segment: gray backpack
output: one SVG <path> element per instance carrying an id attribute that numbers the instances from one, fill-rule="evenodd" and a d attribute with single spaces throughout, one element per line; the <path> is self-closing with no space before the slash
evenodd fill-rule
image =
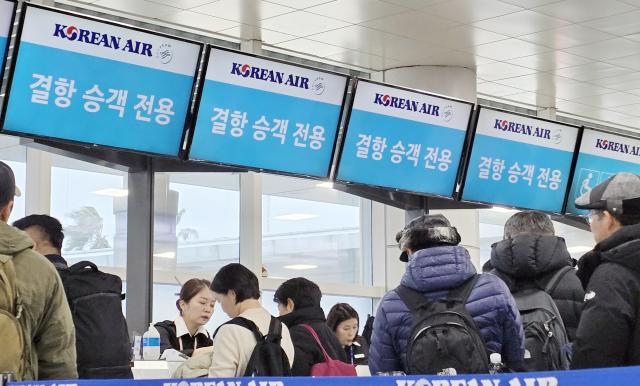
<path id="1" fill-rule="evenodd" d="M 527 371 L 540 371 L 563 370 L 569 369 L 569 362 L 564 350 L 568 343 L 568 339 L 561 316 L 554 301 L 549 294 L 554 290 L 560 280 L 572 267 L 565 267 L 556 273 L 544 289 L 532 287 L 515 292 L 513 295 L 520 313 L 525 336 L 525 364 Z"/>

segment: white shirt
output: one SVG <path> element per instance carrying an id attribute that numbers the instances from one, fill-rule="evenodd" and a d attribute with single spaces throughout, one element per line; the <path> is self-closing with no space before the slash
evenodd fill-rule
<path id="1" fill-rule="evenodd" d="M 208 337 L 210 337 L 208 330 L 203 326 L 199 326 L 195 334 L 191 335 L 184 320 L 182 316 L 178 316 L 174 321 L 176 329 L 176 337 L 178 338 L 179 346 L 179 351 L 183 351 L 183 346 L 182 337 L 185 335 L 190 335 L 192 338 L 199 334 L 203 334 Z M 197 345 L 197 339 L 194 339 L 194 350 L 198 348 Z"/>

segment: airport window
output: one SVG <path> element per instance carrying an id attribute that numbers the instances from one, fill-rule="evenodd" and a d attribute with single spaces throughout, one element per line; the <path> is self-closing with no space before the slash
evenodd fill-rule
<path id="1" fill-rule="evenodd" d="M 15 175 L 16 183 L 22 192 L 21 197 L 17 197 L 14 202 L 14 207 L 8 222 L 10 223 L 25 216 L 26 173 L 26 148 L 19 144 L 19 138 L 2 135 L 0 135 L 0 159 L 11 167 Z"/>
<path id="2" fill-rule="evenodd" d="M 263 191 L 262 200 L 262 246 L 263 264 L 268 271 L 269 277 L 279 278 L 304 277 L 319 282 L 334 282 L 366 285 L 371 283 L 371 258 L 363 255 L 363 230 L 361 226 L 362 203 L 367 201 L 355 196 L 332 189 L 330 184 L 312 180 L 264 174 L 262 178 Z"/>

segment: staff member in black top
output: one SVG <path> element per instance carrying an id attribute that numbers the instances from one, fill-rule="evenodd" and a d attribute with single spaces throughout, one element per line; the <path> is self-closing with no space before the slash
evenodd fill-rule
<path id="1" fill-rule="evenodd" d="M 369 346 L 365 339 L 357 334 L 359 327 L 359 314 L 349 304 L 343 303 L 338 303 L 331 308 L 327 317 L 327 324 L 336 335 L 343 347 L 347 356 L 347 362 L 356 365 L 368 365 L 369 350 Z"/>
<path id="2" fill-rule="evenodd" d="M 190 357 L 196 349 L 212 346 L 212 341 L 208 332 L 204 326 L 211 318 L 215 304 L 213 293 L 209 288 L 211 283 L 207 280 L 194 278 L 187 281 L 182 287 L 180 292 L 179 299 L 175 302 L 180 314 L 173 322 L 168 320 L 154 324 L 161 337 L 161 353 L 170 348 L 177 350 Z"/>

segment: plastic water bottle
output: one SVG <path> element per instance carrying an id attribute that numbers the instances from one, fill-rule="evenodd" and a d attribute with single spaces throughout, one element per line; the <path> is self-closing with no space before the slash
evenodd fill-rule
<path id="1" fill-rule="evenodd" d="M 158 360 L 160 356 L 160 335 L 156 328 L 153 325 L 153 323 L 150 323 L 149 328 L 143 335 L 143 360 Z"/>
<path id="2" fill-rule="evenodd" d="M 497 374 L 502 372 L 503 366 L 501 356 L 501 354 L 497 353 L 491 353 L 489 358 L 490 360 L 489 373 L 492 374 Z"/>

